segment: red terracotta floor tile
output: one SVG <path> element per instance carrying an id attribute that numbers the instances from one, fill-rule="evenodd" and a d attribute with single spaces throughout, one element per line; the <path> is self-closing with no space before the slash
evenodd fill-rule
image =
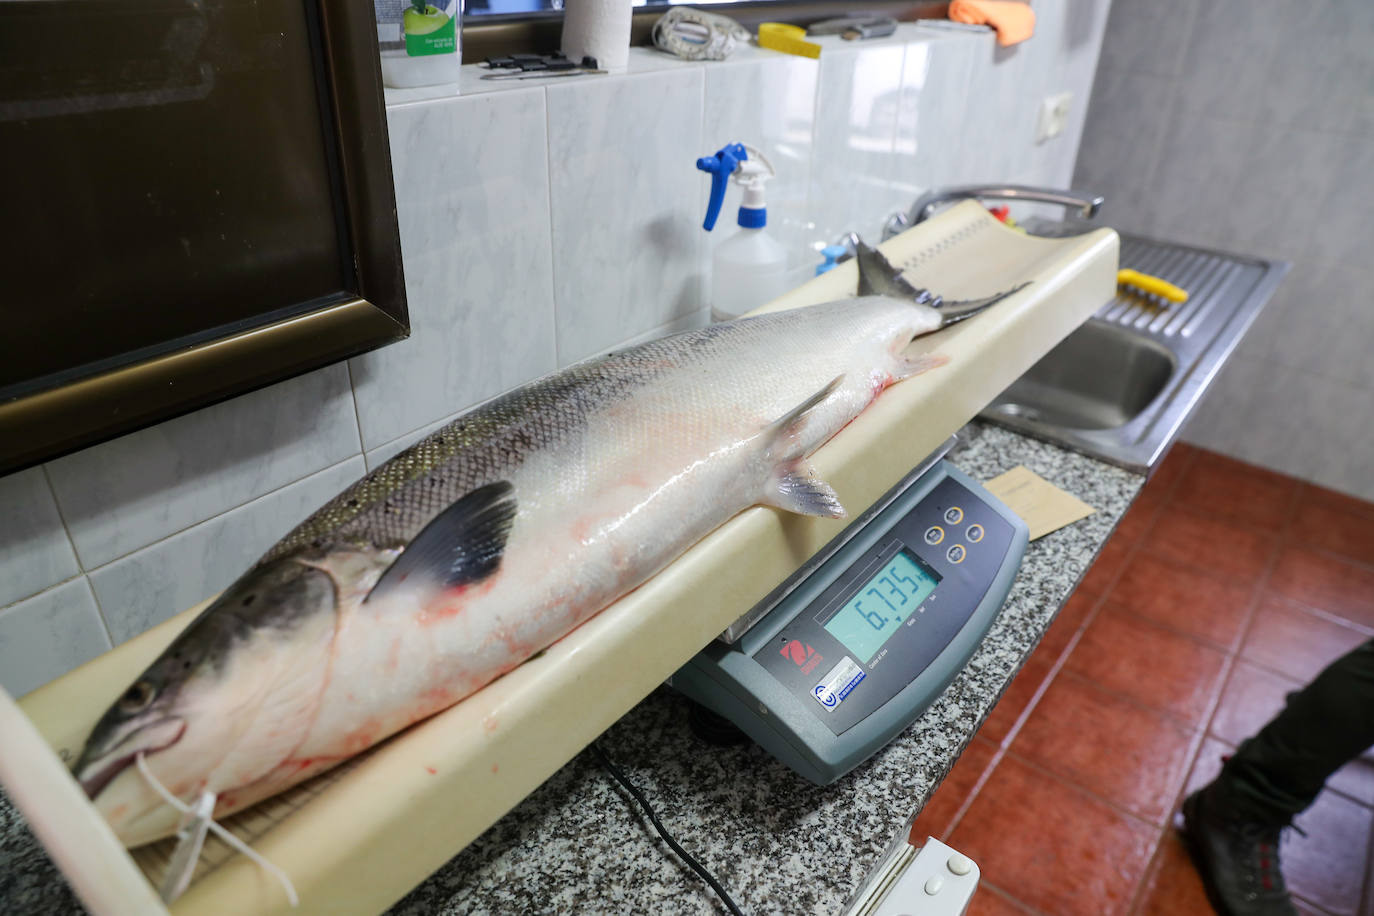
<path id="1" fill-rule="evenodd" d="M 1187 469 L 1172 496 L 1172 502 L 1185 504 L 1202 514 L 1277 531 L 1287 519 L 1299 481 L 1292 477 L 1254 466 L 1214 452 L 1200 449 L 1197 457 Z"/>
<path id="2" fill-rule="evenodd" d="M 1175 503 L 1166 507 L 1142 542 L 1144 549 L 1155 555 L 1204 572 L 1219 574 L 1240 583 L 1253 583 L 1267 567 L 1277 540 L 1274 534 L 1249 526 L 1198 513 Z"/>
<path id="3" fill-rule="evenodd" d="M 1213 912 L 1198 874 L 1193 865 L 1183 841 L 1174 831 L 1169 830 L 1161 841 L 1151 873 L 1142 886 L 1135 916 L 1182 916 L 1186 914 L 1209 914 Z"/>
<path id="4" fill-rule="evenodd" d="M 948 833 L 955 815 L 968 797 L 998 750 L 996 743 L 975 735 L 919 814 L 910 833 L 910 842 L 917 846 L 923 845 L 927 837 L 932 836 L 943 840 Z"/>
<path id="5" fill-rule="evenodd" d="M 1156 468 L 1154 473 L 1147 482 L 1146 488 L 1168 495 L 1178 481 L 1198 454 L 1204 451 L 1185 442 L 1176 442 Z"/>
<path id="6" fill-rule="evenodd" d="M 1128 696 L 1143 705 L 1171 714 L 1193 728 L 1202 726 L 1226 664 L 1226 655 L 1219 650 L 1137 616 L 1123 606 L 1107 601 L 1095 616 L 1067 660 L 1065 667 L 1105 687 Z"/>
<path id="7" fill-rule="evenodd" d="M 1292 830 L 1285 832 L 1281 848 L 1284 875 L 1291 892 L 1338 916 L 1356 916 L 1359 910 L 1362 883 L 1369 860 L 1371 829 L 1374 825 L 1374 811 L 1331 792 L 1324 792 L 1311 807 L 1297 817 L 1294 822 L 1306 832 L 1306 837 Z"/>
<path id="8" fill-rule="evenodd" d="M 1284 707 L 1286 694 L 1301 687 L 1301 683 L 1255 666 L 1241 660 L 1236 663 L 1221 696 L 1209 730 L 1211 734 L 1235 745 L 1253 735 Z"/>
<path id="9" fill-rule="evenodd" d="M 1364 626 L 1374 627 L 1374 569 L 1335 557 L 1292 546 L 1284 546 L 1268 585 L 1273 592 Z"/>
<path id="10" fill-rule="evenodd" d="M 1134 545 L 1127 541 L 1112 537 L 1105 544 L 1077 587 L 1075 593 L 1084 593 L 1094 595 L 1101 595 L 1109 588 L 1122 568 L 1131 549 Z"/>
<path id="11" fill-rule="evenodd" d="M 1097 605 L 1098 596 L 1080 591 L 1072 593 L 1043 635 L 1035 652 L 1042 654 L 1051 663 L 1057 661 L 1074 637 L 1083 627 Z"/>
<path id="12" fill-rule="evenodd" d="M 1334 660 L 1370 638 L 1370 633 L 1311 613 L 1278 598 L 1266 597 L 1261 602 L 1241 650 L 1241 656 L 1251 662 L 1269 668 L 1306 683 Z"/>
<path id="13" fill-rule="evenodd" d="M 1186 774 L 1193 733 L 1167 717 L 1113 694 L 1075 675 L 1062 672 L 1052 683 L 1010 746 L 1010 751 L 1152 823 L 1163 825 Z"/>
<path id="14" fill-rule="evenodd" d="M 1167 501 L 1162 491 L 1145 488 L 1139 494 L 1113 532 L 1112 538 L 1135 543 L 1146 533 L 1156 517 Z"/>
<path id="15" fill-rule="evenodd" d="M 1137 553 L 1129 561 L 1116 584 L 1108 594 L 1108 599 L 1125 606 L 1138 615 L 1227 649 L 1233 649 L 1240 638 L 1254 583 L 1229 581 L 1143 553 Z"/>
<path id="16" fill-rule="evenodd" d="M 1330 499 L 1316 500 L 1301 497 L 1288 534 L 1289 539 L 1300 545 L 1332 553 L 1368 565 L 1374 565 L 1374 515 L 1347 507 Z M 1374 505 L 1361 504 L 1374 514 Z M 1304 497 L 1312 490 L 1304 490 Z"/>
<path id="17" fill-rule="evenodd" d="M 1031 912 L 999 887 L 981 881 L 964 916 L 1031 916 Z"/>
<path id="18" fill-rule="evenodd" d="M 1045 679 L 1049 676 L 1054 661 L 1037 649 L 1013 680 L 976 734 L 998 744 L 1003 743 Z"/>
<path id="19" fill-rule="evenodd" d="M 1125 913 L 1137 882 L 1147 869 L 1157 830 L 1010 756 L 999 765 L 951 836 L 950 845 L 975 859 L 999 888 L 1015 888 L 1016 898 L 1041 912 L 1064 916 L 1108 916 Z"/>

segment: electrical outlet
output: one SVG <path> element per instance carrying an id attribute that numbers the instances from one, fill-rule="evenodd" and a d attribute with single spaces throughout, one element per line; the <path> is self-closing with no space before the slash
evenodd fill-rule
<path id="1" fill-rule="evenodd" d="M 1036 133 L 1036 142 L 1040 143 L 1060 135 L 1066 127 L 1073 97 L 1071 91 L 1047 97 L 1043 100 L 1040 109 Z"/>

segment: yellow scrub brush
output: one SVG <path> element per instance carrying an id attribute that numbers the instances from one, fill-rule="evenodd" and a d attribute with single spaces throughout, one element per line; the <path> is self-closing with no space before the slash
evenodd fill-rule
<path id="1" fill-rule="evenodd" d="M 1178 304 L 1186 302 L 1190 294 L 1185 290 L 1161 278 L 1130 269 L 1120 269 L 1117 275 L 1118 285 L 1131 287 L 1146 293 L 1158 296 L 1172 303 Z"/>

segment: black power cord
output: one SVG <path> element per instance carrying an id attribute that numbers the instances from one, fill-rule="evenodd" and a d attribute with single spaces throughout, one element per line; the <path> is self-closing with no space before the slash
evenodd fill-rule
<path id="1" fill-rule="evenodd" d="M 591 748 L 602 765 L 613 778 L 632 795 L 647 815 L 657 832 L 678 856 L 704 880 L 721 899 L 733 916 L 743 916 L 742 912 L 719 882 L 692 856 L 676 842 L 663 826 L 652 807 L 642 794 L 611 761 L 597 743 L 593 742 Z"/>

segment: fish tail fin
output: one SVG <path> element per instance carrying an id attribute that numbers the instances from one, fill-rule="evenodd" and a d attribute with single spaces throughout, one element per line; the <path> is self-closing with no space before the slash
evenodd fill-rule
<path id="1" fill-rule="evenodd" d="M 838 389 L 844 380 L 842 374 L 764 430 L 764 453 L 772 471 L 768 476 L 760 502 L 798 514 L 842 519 L 846 513 L 832 487 L 815 476 L 814 470 L 803 457 L 804 444 L 800 434 L 809 413 Z"/>
<path id="2" fill-rule="evenodd" d="M 970 317 L 1007 298 L 1023 289 L 1030 284 L 1028 280 L 1010 289 L 982 299 L 959 301 L 939 301 L 933 302 L 941 317 L 941 328 Z"/>
<path id="3" fill-rule="evenodd" d="M 916 287 L 904 277 L 900 268 L 892 263 L 883 253 L 861 241 L 856 242 L 856 257 L 859 273 L 858 296 L 879 295 L 932 307 L 940 314 L 940 328 L 968 318 L 1023 289 L 1029 281 L 1003 292 L 982 299 L 958 301 L 947 301 L 926 289 Z"/>

